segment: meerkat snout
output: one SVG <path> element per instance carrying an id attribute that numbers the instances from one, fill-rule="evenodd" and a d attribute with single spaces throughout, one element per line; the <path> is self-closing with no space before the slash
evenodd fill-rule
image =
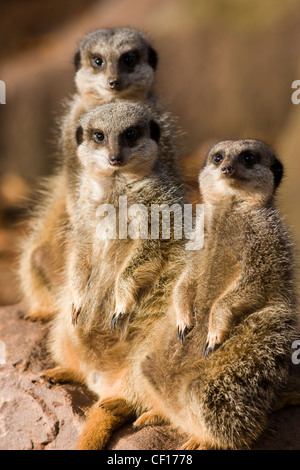
<path id="1" fill-rule="evenodd" d="M 124 161 L 122 155 L 112 155 L 108 157 L 109 163 L 114 166 L 118 166 L 122 165 Z"/>
<path id="2" fill-rule="evenodd" d="M 225 175 L 232 175 L 234 173 L 234 169 L 232 165 L 226 165 L 221 168 L 221 172 Z"/>
<path id="3" fill-rule="evenodd" d="M 115 77 L 113 78 L 112 78 L 108 80 L 108 84 L 111 89 L 116 89 L 117 91 L 120 87 L 120 83 L 119 80 Z"/>

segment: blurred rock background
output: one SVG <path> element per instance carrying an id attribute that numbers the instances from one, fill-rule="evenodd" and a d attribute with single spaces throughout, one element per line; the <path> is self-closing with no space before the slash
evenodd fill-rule
<path id="1" fill-rule="evenodd" d="M 280 192 L 280 205 L 294 234 L 297 249 L 300 245 L 300 219 L 298 206 L 300 199 L 300 160 L 297 153 L 300 143 L 300 107 L 291 103 L 292 82 L 300 78 L 300 3 L 295 0 L 196 0 L 44 0 L 1 0 L 0 31 L 0 79 L 6 83 L 6 105 L 0 105 L 0 305 L 14 303 L 18 300 L 14 272 L 18 244 L 26 217 L 24 201 L 41 178 L 52 172 L 57 151 L 55 143 L 57 120 L 63 109 L 63 100 L 74 92 L 72 59 L 78 42 L 88 31 L 103 27 L 129 26 L 141 29 L 149 36 L 160 57 L 156 89 L 164 98 L 166 107 L 176 115 L 184 132 L 182 161 L 187 180 L 195 186 L 200 166 L 208 147 L 216 141 L 231 138 L 258 138 L 271 145 L 283 159 L 286 169 L 286 177 Z"/>

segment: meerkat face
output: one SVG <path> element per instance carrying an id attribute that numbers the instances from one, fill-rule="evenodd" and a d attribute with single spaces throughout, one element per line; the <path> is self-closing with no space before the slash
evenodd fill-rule
<path id="1" fill-rule="evenodd" d="M 76 137 L 78 148 L 78 157 L 89 175 L 97 179 L 102 176 L 109 176 L 120 174 L 136 179 L 143 177 L 150 173 L 158 157 L 158 143 L 160 135 L 160 129 L 147 110 L 140 105 L 124 102 L 116 102 L 97 107 L 90 111 L 82 117 L 76 132 Z"/>
<path id="2" fill-rule="evenodd" d="M 234 140 L 217 143 L 210 151 L 207 156 L 202 170 L 199 177 L 200 186 L 204 199 L 217 202 L 233 197 L 239 200 L 253 202 L 264 203 L 272 198 L 276 189 L 280 183 L 283 173 L 283 166 L 269 147 L 265 144 L 256 140 Z"/>
<path id="3" fill-rule="evenodd" d="M 128 28 L 120 28 L 116 29 L 107 29 L 95 31 L 86 36 L 80 44 L 78 52 L 75 54 L 74 61 L 76 72 L 75 80 L 78 92 L 82 95 L 87 95 L 96 100 L 110 99 L 115 97 L 125 99 L 145 99 L 152 90 L 157 62 L 157 54 L 145 37 L 138 31 Z"/>

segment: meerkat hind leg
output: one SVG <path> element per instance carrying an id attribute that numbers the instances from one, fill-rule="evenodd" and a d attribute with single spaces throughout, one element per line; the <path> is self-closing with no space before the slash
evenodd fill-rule
<path id="1" fill-rule="evenodd" d="M 218 443 L 213 439 L 212 439 L 208 436 L 203 435 L 203 438 L 200 439 L 198 436 L 193 436 L 185 442 L 181 448 L 181 450 L 215 450 L 219 448 Z"/>
<path id="2" fill-rule="evenodd" d="M 158 413 L 152 410 L 151 410 L 141 414 L 137 420 L 133 423 L 134 428 L 140 429 L 147 426 L 153 426 L 165 424 L 169 424 L 169 419 L 168 421 L 165 417 Z"/>
<path id="3" fill-rule="evenodd" d="M 36 309 L 24 315 L 24 319 L 27 320 L 33 321 L 33 322 L 37 321 L 46 322 L 51 320 L 55 315 L 56 314 L 52 311 L 45 309 L 41 309 L 43 308 L 39 309 Z"/>
<path id="4" fill-rule="evenodd" d="M 188 441 L 184 443 L 180 450 L 210 450 L 213 448 L 210 446 L 208 446 L 199 441 L 199 439 L 195 437 L 191 437 Z"/>
<path id="5" fill-rule="evenodd" d="M 83 379 L 80 374 L 75 372 L 71 369 L 63 367 L 58 366 L 56 367 L 45 371 L 41 374 L 41 378 L 42 378 L 51 383 L 60 383 L 77 382 L 81 382 L 84 380 Z"/>
<path id="6" fill-rule="evenodd" d="M 99 407 L 103 408 L 107 412 L 115 416 L 120 416 L 128 417 L 128 420 L 131 415 L 133 415 L 133 410 L 129 403 L 124 399 L 123 399 L 116 397 L 112 397 L 101 400 L 99 403 Z"/>

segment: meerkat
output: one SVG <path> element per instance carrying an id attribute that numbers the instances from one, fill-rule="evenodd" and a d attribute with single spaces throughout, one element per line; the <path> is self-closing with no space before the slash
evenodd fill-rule
<path id="1" fill-rule="evenodd" d="M 249 448 L 265 427 L 269 414 L 278 407 L 290 403 L 285 392 L 289 385 L 289 368 L 292 344 L 298 319 L 292 242 L 274 202 L 276 190 L 282 178 L 283 166 L 274 153 L 266 144 L 256 140 L 222 141 L 209 151 L 199 178 L 201 191 L 205 206 L 205 241 L 202 250 L 189 253 L 182 275 L 176 284 L 169 316 L 163 318 L 152 345 L 153 352 L 142 361 L 141 369 L 148 382 L 148 401 L 153 401 L 153 409 L 140 416 L 135 423 L 139 427 L 164 418 L 190 436 L 184 449 L 230 449 Z M 180 343 L 175 335 L 179 328 Z M 298 401 L 294 402 L 299 404 L 299 383 L 298 379 Z"/>
<path id="2" fill-rule="evenodd" d="M 160 129 L 147 107 L 128 102 L 116 102 L 97 107 L 85 114 L 80 120 L 76 134 L 77 154 L 81 166 L 78 202 L 72 217 L 66 248 L 67 257 L 64 281 L 61 286 L 59 312 L 54 319 L 50 332 L 50 351 L 58 366 L 44 373 L 44 377 L 56 381 L 81 380 L 100 398 L 91 413 L 79 442 L 77 448 L 102 448 L 113 428 L 133 412 L 138 413 L 148 408 L 143 399 L 142 386 L 139 382 L 140 372 L 138 365 L 147 351 L 158 320 L 167 313 L 167 304 L 171 299 L 171 287 L 181 267 L 185 249 L 184 238 L 174 237 L 174 219 L 170 218 L 170 237 L 163 237 L 160 222 L 158 236 L 152 237 L 152 212 L 146 223 L 146 230 L 143 237 L 138 236 L 141 219 L 138 211 L 150 210 L 153 204 L 182 209 L 184 198 L 182 187 L 170 171 L 160 141 Z M 120 224 L 119 197 L 127 197 L 128 211 L 128 223 L 131 227 L 131 235 L 127 237 L 109 236 L 104 235 L 106 229 L 115 228 L 116 219 Z M 108 213 L 104 219 L 98 216 L 102 209 Z M 135 205 L 136 215 L 129 211 Z"/>
<path id="3" fill-rule="evenodd" d="M 128 28 L 96 30 L 84 37 L 74 58 L 76 93 L 66 106 L 66 112 L 60 123 L 61 135 L 59 146 L 63 159 L 55 175 L 48 180 L 42 202 L 37 206 L 29 225 L 30 233 L 22 245 L 20 260 L 19 275 L 22 294 L 28 305 L 27 318 L 34 320 L 49 320 L 57 311 L 57 286 L 60 285 L 64 262 L 64 231 L 68 228 L 69 214 L 76 210 L 78 187 L 80 163 L 76 156 L 76 142 L 74 138 L 80 117 L 89 109 L 107 102 L 123 100 L 142 103 L 150 108 L 160 126 L 161 132 L 160 145 L 164 147 L 165 159 L 173 174 L 178 164 L 176 138 L 170 114 L 164 112 L 154 92 L 155 71 L 157 66 L 158 56 L 151 44 L 141 32 Z"/>
<path id="4" fill-rule="evenodd" d="M 268 148 L 257 142 L 243 141 L 239 143 L 230 141 L 226 144 L 222 142 L 212 149 L 212 156 L 208 155 L 199 177 L 199 182 L 205 207 L 205 230 L 206 234 L 204 248 L 198 252 L 198 256 L 192 255 L 186 271 L 182 276 L 175 289 L 174 300 L 178 322 L 179 336 L 182 338 L 191 325 L 193 317 L 193 307 L 195 296 L 199 294 L 198 284 L 203 286 L 203 299 L 212 298 L 213 304 L 209 299 L 204 307 L 210 310 L 207 342 L 204 349 L 206 356 L 220 345 L 228 335 L 232 326 L 244 316 L 264 306 L 277 291 L 274 287 L 275 279 L 271 283 L 267 274 L 271 268 L 274 278 L 277 272 L 270 267 L 274 256 L 278 261 L 278 270 L 281 275 L 285 275 L 281 265 L 285 261 L 290 273 L 291 258 L 285 258 L 288 238 L 278 221 L 278 230 L 273 236 L 277 243 L 269 243 L 275 223 L 279 217 L 274 209 L 274 195 L 283 173 L 282 164 Z M 197 289 L 195 289 L 194 274 L 195 268 L 201 275 L 197 280 Z M 274 175 L 274 182 L 267 178 L 270 168 Z M 277 254 L 280 250 L 283 244 L 281 264 Z M 258 235 L 254 230 L 254 226 L 260 226 Z M 272 247 L 263 245 L 262 238 Z"/>
<path id="5" fill-rule="evenodd" d="M 19 282 L 23 301 L 25 301 L 28 312 L 25 317 L 33 321 L 40 320 L 46 321 L 52 318 L 56 308 L 56 294 L 61 282 L 61 276 L 63 272 L 64 260 L 64 244 L 69 222 L 68 215 L 66 211 L 66 187 L 64 174 L 58 175 L 43 183 L 43 188 L 39 195 L 39 202 L 35 203 L 34 208 L 30 213 L 29 232 L 20 245 L 20 256 L 18 272 Z"/>

